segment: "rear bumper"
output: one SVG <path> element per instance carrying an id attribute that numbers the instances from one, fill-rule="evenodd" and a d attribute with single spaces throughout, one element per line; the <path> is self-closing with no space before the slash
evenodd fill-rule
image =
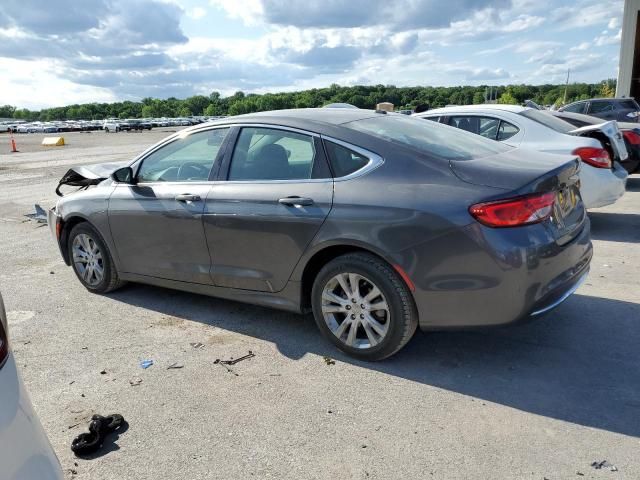
<path id="1" fill-rule="evenodd" d="M 563 245 L 558 244 L 548 227 L 542 224 L 516 229 L 492 229 L 479 225 L 470 225 L 465 233 L 454 233 L 439 239 L 437 245 L 431 242 L 423 246 L 420 252 L 413 252 L 412 259 L 427 259 L 413 264 L 417 267 L 406 270 L 416 285 L 414 296 L 418 310 L 420 326 L 423 330 L 466 328 L 502 325 L 523 321 L 550 311 L 569 297 L 587 276 L 592 255 L 589 222 L 586 218 L 582 230 L 571 241 Z"/>
<path id="2" fill-rule="evenodd" d="M 14 357 L 10 355 L 8 361 L 0 371 L 0 468 L 2 480 L 63 480 L 63 474 L 59 462 L 33 409 L 31 403 L 17 372 Z"/>
<path id="3" fill-rule="evenodd" d="M 587 209 L 601 207 L 615 203 L 625 193 L 628 174 L 624 167 L 616 162 L 613 169 L 602 169 L 584 165 L 580 172 L 581 187 L 580 189 L 583 200 Z"/>

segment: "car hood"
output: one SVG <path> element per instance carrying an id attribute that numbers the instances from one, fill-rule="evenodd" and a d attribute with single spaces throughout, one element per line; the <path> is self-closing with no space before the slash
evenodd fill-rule
<path id="1" fill-rule="evenodd" d="M 57 196 L 64 196 L 59 188 L 64 185 L 70 186 L 85 187 L 96 185 L 109 178 L 110 175 L 117 170 L 128 165 L 131 161 L 125 161 L 121 162 L 113 162 L 73 167 L 66 172 L 61 179 L 56 189 Z"/>

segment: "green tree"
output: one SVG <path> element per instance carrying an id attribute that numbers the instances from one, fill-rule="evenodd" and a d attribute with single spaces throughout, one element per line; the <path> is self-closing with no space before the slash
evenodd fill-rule
<path id="1" fill-rule="evenodd" d="M 518 101 L 513 95 L 510 91 L 505 91 L 498 99 L 498 103 L 501 104 L 516 104 L 520 103 Z"/>

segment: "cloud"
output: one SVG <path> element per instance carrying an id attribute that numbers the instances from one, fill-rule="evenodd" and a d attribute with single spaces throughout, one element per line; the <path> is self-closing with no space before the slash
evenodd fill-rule
<path id="1" fill-rule="evenodd" d="M 622 31 L 618 30 L 617 34 L 612 35 L 608 35 L 606 31 L 601 35 L 595 38 L 594 43 L 595 46 L 615 45 L 620 43 L 621 39 L 621 35 Z"/>
<path id="2" fill-rule="evenodd" d="M 199 20 L 207 15 L 207 10 L 201 7 L 194 7 L 187 11 L 187 16 L 195 20 Z"/>
<path id="3" fill-rule="evenodd" d="M 99 27 L 101 18 L 109 12 L 109 4 L 107 0 L 78 1 L 74 0 L 58 0 L 54 1 L 48 0 L 3 0 L 0 6 L 0 19 L 4 19 L 4 25 L 17 25 L 27 31 L 37 34 L 50 35 L 82 32 Z"/>
<path id="4" fill-rule="evenodd" d="M 505 8 L 511 5 L 511 0 L 458 0 L 454 2 L 443 2 L 439 0 L 403 0 L 395 2 L 384 0 L 325 0 L 321 2 L 314 2 L 294 0 L 251 0 L 247 2 L 238 2 L 234 0 L 211 0 L 212 4 L 224 9 L 232 18 L 240 18 L 249 24 L 254 24 L 259 19 L 267 24 L 305 28 L 351 28 L 373 26 L 384 26 L 393 31 L 447 27 L 454 21 L 466 18 L 470 13 L 489 8 Z"/>

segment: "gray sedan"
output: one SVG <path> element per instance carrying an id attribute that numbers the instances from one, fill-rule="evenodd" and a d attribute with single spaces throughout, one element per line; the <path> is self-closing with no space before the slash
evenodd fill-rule
<path id="1" fill-rule="evenodd" d="M 313 312 L 319 330 L 341 350 L 364 360 L 381 360 L 400 350 L 410 339 L 418 326 L 424 330 L 504 324 L 542 314 L 560 303 L 574 291 L 587 274 L 592 252 L 588 222 L 577 184 L 579 164 L 576 159 L 514 149 L 450 127 L 386 112 L 351 109 L 311 109 L 259 113 L 226 119 L 182 130 L 125 163 L 73 168 L 62 179 L 59 188 L 82 187 L 61 199 L 48 217 L 65 262 L 73 267 L 80 281 L 90 292 L 107 293 L 129 281 L 146 283 L 299 312 Z"/>

